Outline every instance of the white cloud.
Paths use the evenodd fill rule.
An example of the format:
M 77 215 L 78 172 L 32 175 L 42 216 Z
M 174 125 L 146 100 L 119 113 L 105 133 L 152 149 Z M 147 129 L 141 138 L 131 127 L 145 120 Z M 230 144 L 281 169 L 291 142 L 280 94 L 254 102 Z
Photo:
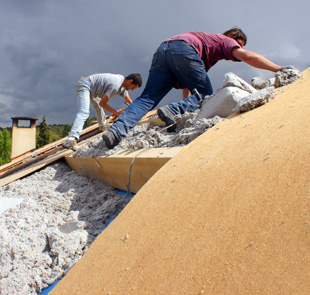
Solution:
M 284 44 L 286 45 L 281 45 L 281 47 L 276 51 L 272 53 L 268 54 L 268 58 L 273 59 L 278 59 L 285 60 L 289 59 L 294 60 L 299 60 L 301 56 L 301 50 L 296 45 L 292 44 Z

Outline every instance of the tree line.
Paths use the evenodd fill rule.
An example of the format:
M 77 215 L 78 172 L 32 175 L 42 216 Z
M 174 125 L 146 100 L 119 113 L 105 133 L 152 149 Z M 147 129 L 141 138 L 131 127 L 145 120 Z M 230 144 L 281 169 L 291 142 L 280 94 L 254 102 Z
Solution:
M 68 124 L 64 124 L 56 125 L 58 124 L 48 125 L 46 121 L 45 115 L 40 123 L 36 128 L 36 147 L 37 149 L 45 145 L 56 141 L 65 137 L 69 134 L 72 125 Z M 11 140 L 12 128 L 0 128 L 0 166 L 7 163 L 11 161 Z M 97 118 L 93 117 L 87 119 L 84 125 L 84 128 L 89 127 L 91 122 Z
M 10 162 L 11 154 L 11 132 L 7 129 L 3 129 L 5 130 L 0 130 L 0 165 Z

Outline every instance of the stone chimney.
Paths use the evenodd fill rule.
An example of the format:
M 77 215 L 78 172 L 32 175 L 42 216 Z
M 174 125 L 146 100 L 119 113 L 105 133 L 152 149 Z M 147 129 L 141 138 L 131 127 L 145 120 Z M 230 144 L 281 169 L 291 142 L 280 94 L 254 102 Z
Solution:
M 35 149 L 36 147 L 36 121 L 39 118 L 33 117 L 24 117 L 15 116 L 11 117 L 13 122 L 12 128 L 12 132 L 11 155 L 11 159 L 12 159 L 22 154 Z M 19 120 L 23 121 L 23 125 L 29 124 L 29 126 L 19 126 L 20 123 Z

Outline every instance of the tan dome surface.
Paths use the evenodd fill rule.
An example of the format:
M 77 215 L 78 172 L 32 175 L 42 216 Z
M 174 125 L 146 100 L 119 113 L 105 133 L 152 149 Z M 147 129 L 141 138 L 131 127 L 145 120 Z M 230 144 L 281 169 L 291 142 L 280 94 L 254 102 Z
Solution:
M 84 256 L 49 294 L 157 294 L 181 295 L 216 294 L 310 294 L 310 130 L 310 70 L 306 69 L 301 80 L 282 88 L 280 93 L 266 105 L 223 121 L 188 145 L 154 175 L 113 222 L 96 240 Z

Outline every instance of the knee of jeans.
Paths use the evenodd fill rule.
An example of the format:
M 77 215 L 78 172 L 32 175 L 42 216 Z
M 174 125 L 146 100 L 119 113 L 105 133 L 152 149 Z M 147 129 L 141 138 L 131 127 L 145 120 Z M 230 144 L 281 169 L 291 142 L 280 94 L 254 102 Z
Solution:
M 78 116 L 84 118 L 82 119 L 87 119 L 89 116 L 90 112 L 85 110 L 79 110 L 78 112 Z

